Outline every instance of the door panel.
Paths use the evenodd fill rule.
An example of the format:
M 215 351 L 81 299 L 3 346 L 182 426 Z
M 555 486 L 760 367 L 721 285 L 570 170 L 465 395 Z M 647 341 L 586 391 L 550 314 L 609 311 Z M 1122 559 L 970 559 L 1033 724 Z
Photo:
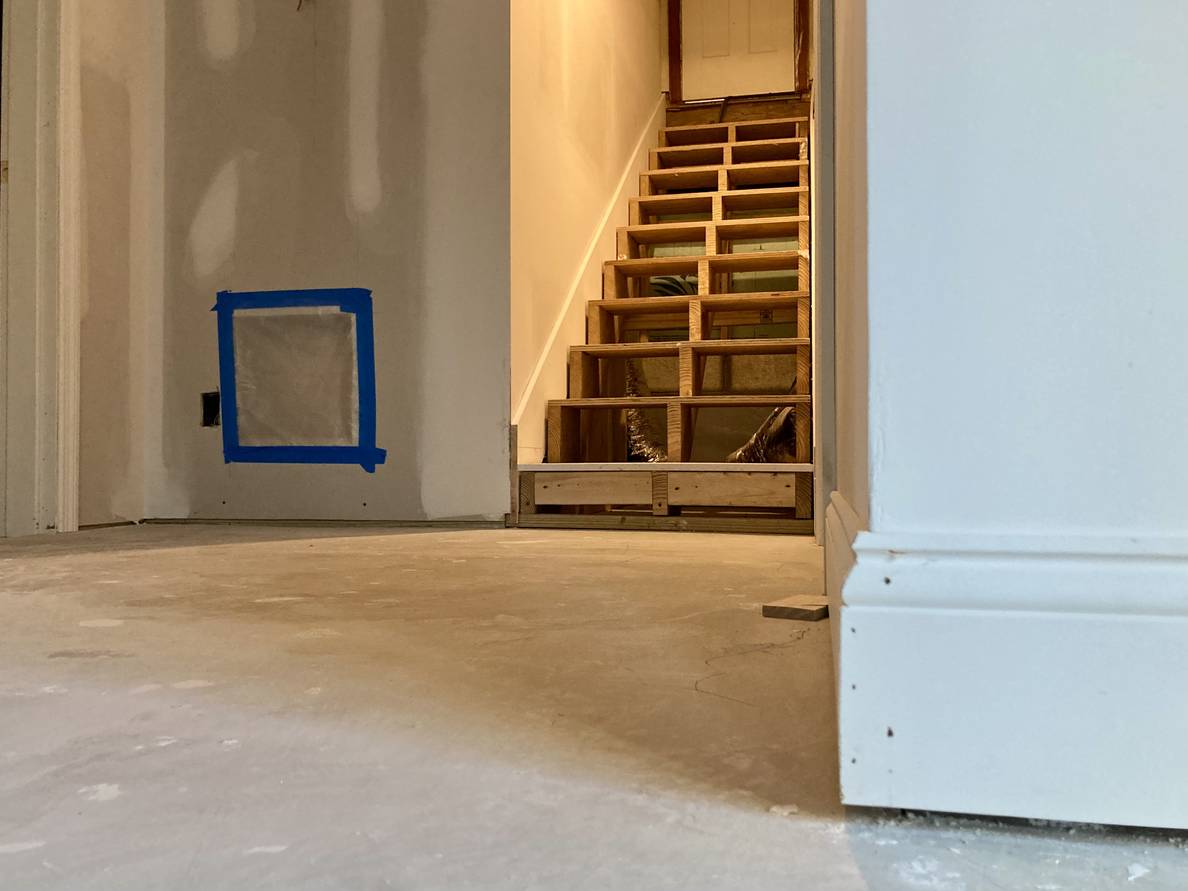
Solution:
M 682 0 L 682 30 L 683 95 L 686 100 L 789 91 L 795 90 L 795 51 L 794 0 Z

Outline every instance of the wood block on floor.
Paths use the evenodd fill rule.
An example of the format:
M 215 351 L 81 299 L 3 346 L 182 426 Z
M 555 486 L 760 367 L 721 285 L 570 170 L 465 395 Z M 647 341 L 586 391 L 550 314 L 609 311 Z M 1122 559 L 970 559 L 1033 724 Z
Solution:
M 763 604 L 762 615 L 767 618 L 790 619 L 804 621 L 819 621 L 828 617 L 828 601 L 821 595 L 796 595 Z

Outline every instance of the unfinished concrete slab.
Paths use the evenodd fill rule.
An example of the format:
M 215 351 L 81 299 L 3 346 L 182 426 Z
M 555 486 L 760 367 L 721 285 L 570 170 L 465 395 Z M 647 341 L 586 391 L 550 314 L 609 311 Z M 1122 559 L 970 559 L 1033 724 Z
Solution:
M 761 619 L 761 603 L 820 585 L 820 552 L 805 538 L 648 533 L 154 526 L 0 542 L 0 889 L 345 889 L 378 888 L 619 889 L 1184 888 L 1188 861 L 1181 839 L 1074 827 L 1023 827 L 927 818 L 893 820 L 844 812 L 837 799 L 834 697 L 828 621 L 811 624 Z

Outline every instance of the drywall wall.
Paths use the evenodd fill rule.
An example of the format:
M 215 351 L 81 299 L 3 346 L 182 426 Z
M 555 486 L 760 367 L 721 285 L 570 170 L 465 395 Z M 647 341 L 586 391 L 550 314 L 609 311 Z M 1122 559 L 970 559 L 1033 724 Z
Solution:
M 663 126 L 660 86 L 660 3 L 623 0 L 575 4 L 562 0 L 512 0 L 512 9 L 511 390 L 514 422 L 518 425 L 519 459 L 535 463 L 543 458 L 545 402 L 565 395 L 567 346 L 585 341 L 585 302 L 601 296 L 601 263 L 615 257 L 614 228 L 627 224 L 627 198 L 639 193 L 636 173 L 646 167 L 647 150 L 656 144 L 656 131 Z
M 500 518 L 508 505 L 508 12 L 504 4 L 459 0 L 391 4 L 376 0 L 262 4 L 242 0 L 205 0 L 168 6 L 165 15 L 165 203 L 162 451 L 166 476 L 148 497 L 147 514 L 164 516 L 377 519 Z M 217 291 L 360 286 L 374 291 L 379 445 L 389 456 L 373 475 L 356 466 L 223 464 L 220 429 L 200 426 L 200 393 L 219 388 L 213 301 Z

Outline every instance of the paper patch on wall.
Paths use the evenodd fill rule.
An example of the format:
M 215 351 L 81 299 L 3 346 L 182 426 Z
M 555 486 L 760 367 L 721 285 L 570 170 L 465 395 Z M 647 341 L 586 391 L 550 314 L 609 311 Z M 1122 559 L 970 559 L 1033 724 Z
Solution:
M 225 460 L 229 462 L 303 463 L 356 463 L 371 473 L 387 454 L 376 446 L 373 326 L 370 291 L 358 288 L 295 291 L 220 292 L 214 310 L 218 315 L 220 376 Z

